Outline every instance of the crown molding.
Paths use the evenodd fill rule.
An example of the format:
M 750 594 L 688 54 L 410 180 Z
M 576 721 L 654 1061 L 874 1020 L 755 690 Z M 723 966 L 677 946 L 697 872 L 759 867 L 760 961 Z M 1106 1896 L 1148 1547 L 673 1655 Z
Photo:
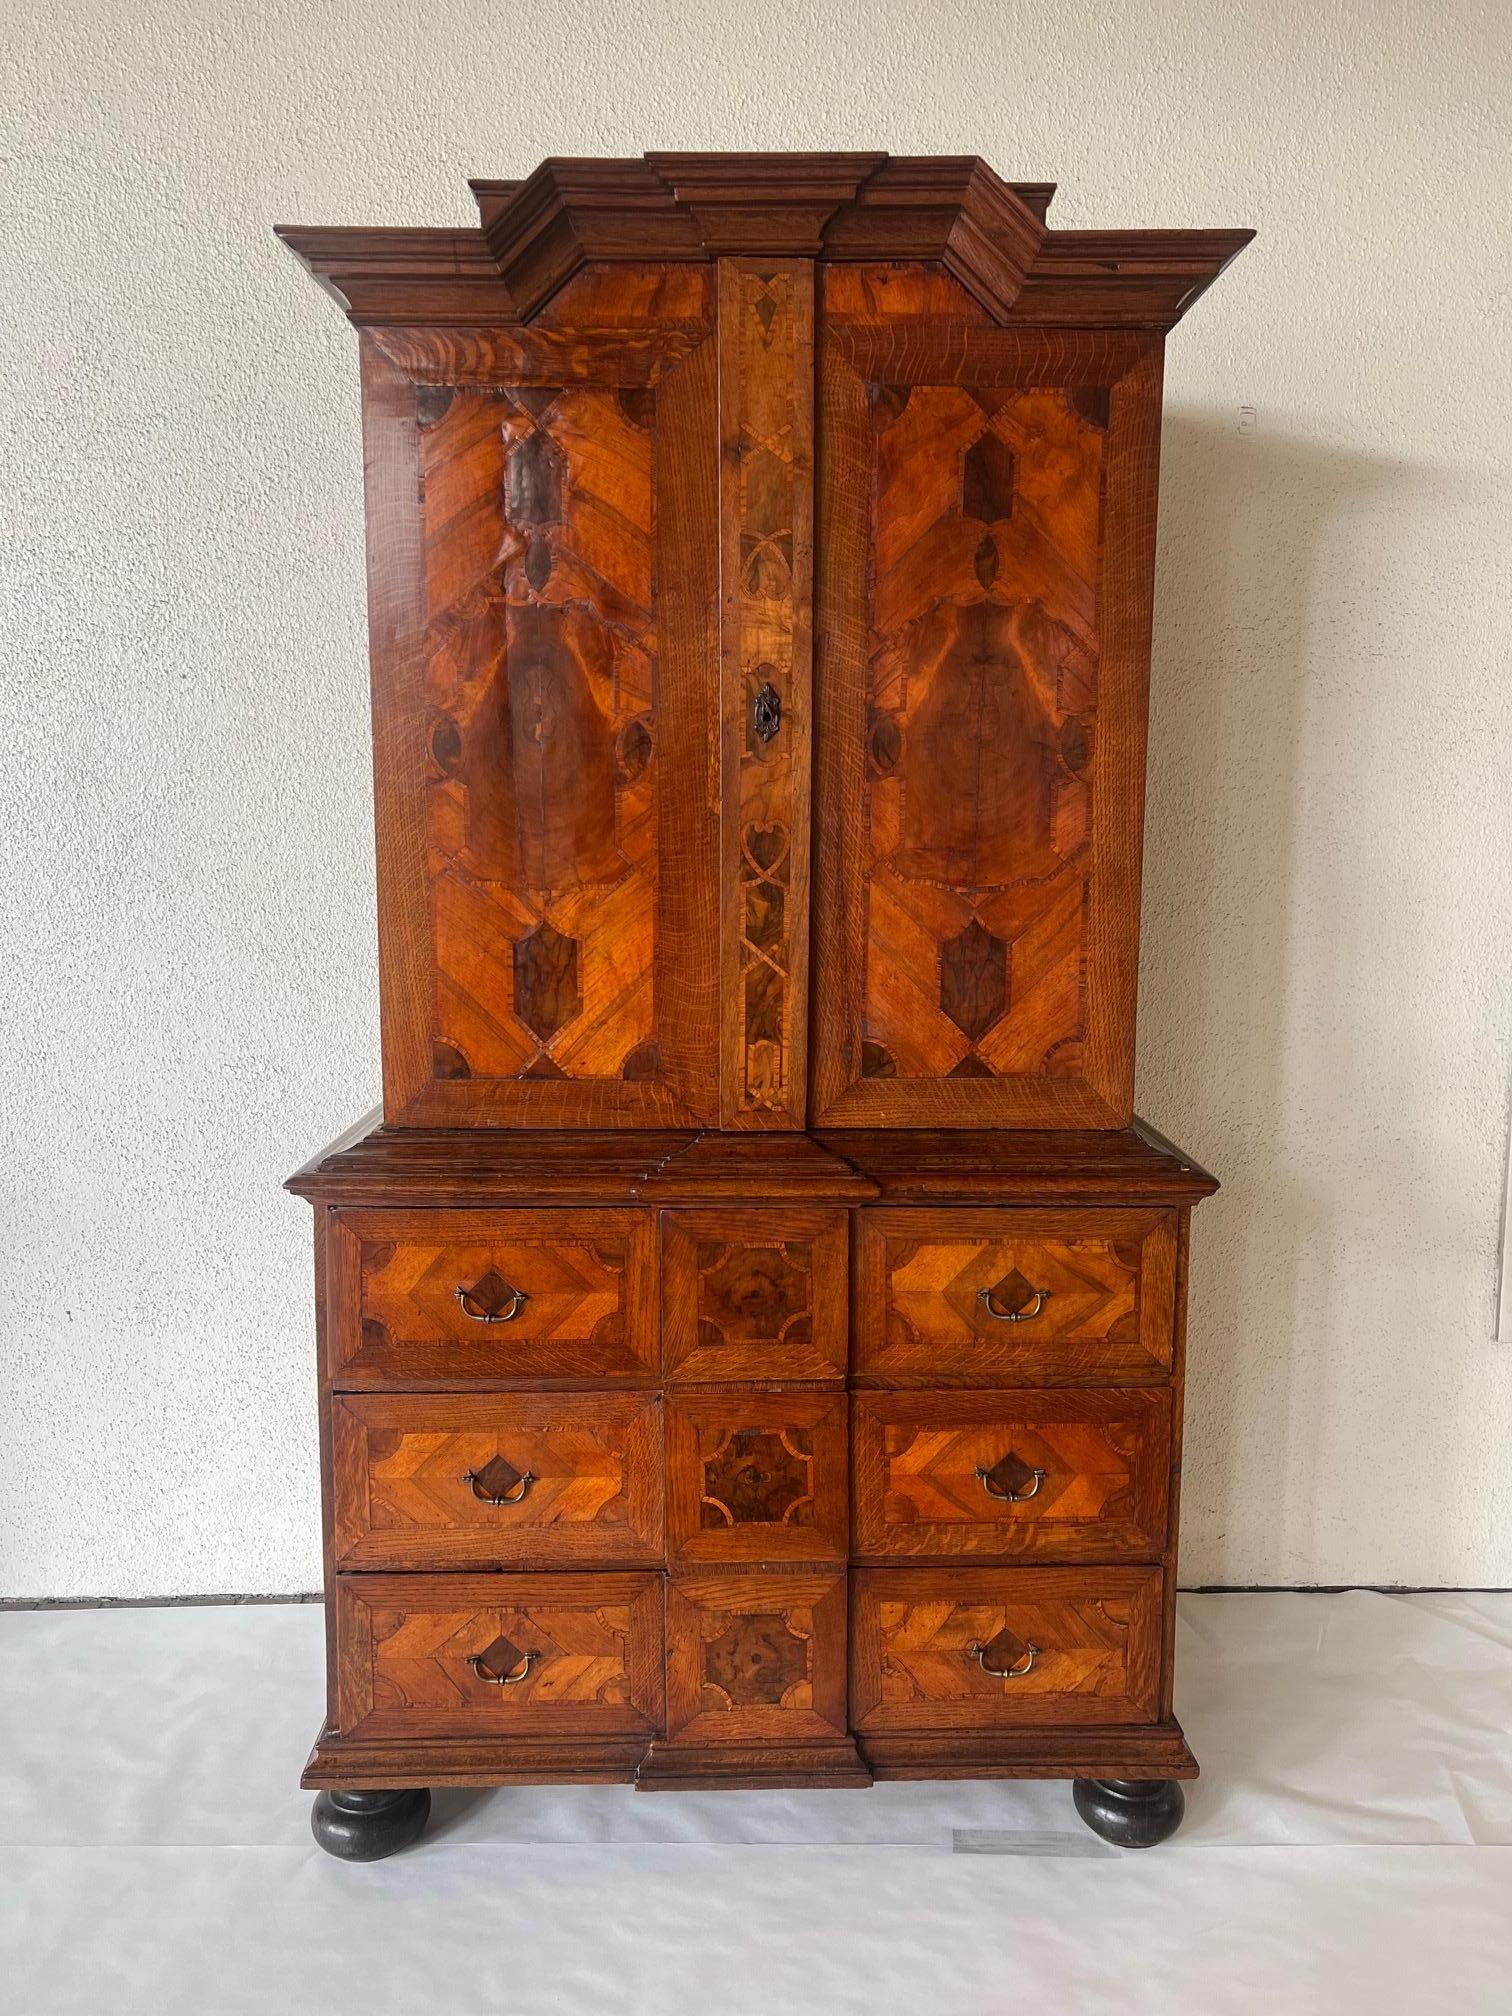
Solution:
M 547 159 L 524 181 L 474 180 L 480 223 L 473 231 L 280 227 L 277 233 L 356 323 L 478 324 L 534 321 L 574 275 L 588 265 L 705 263 L 727 255 L 857 262 L 922 261 L 940 264 L 999 324 L 1169 329 L 1251 238 L 1249 231 L 1056 232 L 1045 224 L 1053 183 L 1007 183 L 977 156 L 894 157 L 879 153 L 740 154 L 660 152 L 629 159 Z

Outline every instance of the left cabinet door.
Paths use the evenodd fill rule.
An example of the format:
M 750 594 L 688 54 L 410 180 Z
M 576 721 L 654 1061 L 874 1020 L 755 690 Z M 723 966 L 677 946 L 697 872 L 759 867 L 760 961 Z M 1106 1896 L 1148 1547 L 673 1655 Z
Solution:
M 602 1127 L 699 1124 L 718 1108 L 718 409 L 709 279 L 699 268 L 584 272 L 531 327 L 378 329 L 363 335 L 363 370 L 386 1120 L 401 1125 Z

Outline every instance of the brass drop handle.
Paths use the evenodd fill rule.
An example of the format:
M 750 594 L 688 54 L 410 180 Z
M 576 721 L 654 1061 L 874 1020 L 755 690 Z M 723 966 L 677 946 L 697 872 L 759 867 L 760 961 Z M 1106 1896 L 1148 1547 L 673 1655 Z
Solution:
M 485 1665 L 481 1654 L 469 1655 L 467 1662 L 478 1679 L 488 1684 L 499 1686 L 510 1686 L 519 1684 L 528 1678 L 533 1665 L 542 1656 L 534 1650 L 525 1652 L 518 1667 L 510 1673 L 493 1673 Z
M 500 1493 L 490 1492 L 478 1473 L 470 1470 L 459 1480 L 471 1487 L 474 1495 L 481 1503 L 496 1507 L 518 1504 L 524 1499 L 535 1481 L 534 1474 L 528 1471 L 521 1473 L 515 1486 Z
M 1042 1311 L 1052 1291 L 1041 1289 L 1034 1290 L 1029 1303 L 1018 1311 L 1002 1311 L 993 1306 L 992 1297 L 994 1290 L 988 1286 L 978 1290 L 978 1300 L 993 1319 L 1001 1322 L 1018 1323 L 1030 1321 L 1037 1317 Z
M 1041 1652 L 1041 1648 L 1031 1643 L 1027 1647 L 1022 1660 L 1007 1668 L 996 1667 L 988 1663 L 989 1648 L 978 1641 L 973 1641 L 965 1648 L 968 1656 L 974 1656 L 983 1671 L 993 1677 L 1005 1680 L 1011 1680 L 1026 1676 L 1033 1668 Z
M 999 1466 L 987 1466 L 977 1465 L 974 1473 L 988 1495 L 1003 1502 L 1018 1503 L 1028 1501 L 1036 1496 L 1048 1473 L 1042 1468 L 1032 1468 L 1029 1473 L 1030 1480 L 1026 1488 L 1016 1490 L 1010 1487 L 999 1487 L 993 1480 L 995 1471 Z
M 454 1290 L 454 1298 L 467 1316 L 472 1320 L 487 1324 L 504 1323 L 514 1320 L 529 1298 L 529 1294 L 506 1283 L 503 1287 L 503 1294 L 508 1306 L 485 1307 L 479 1301 L 477 1286 L 471 1288 L 459 1286 Z

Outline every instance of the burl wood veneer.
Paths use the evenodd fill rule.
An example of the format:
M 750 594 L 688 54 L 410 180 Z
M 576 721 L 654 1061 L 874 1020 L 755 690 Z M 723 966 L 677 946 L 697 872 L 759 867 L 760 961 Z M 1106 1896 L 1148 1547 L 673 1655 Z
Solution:
M 615 1779 L 653 1786 L 863 1785 L 882 1775 L 1070 1776 L 1088 1824 L 1134 1846 L 1171 1832 L 1194 1764 L 1171 1710 L 1188 1217 L 1214 1179 L 1131 1116 L 1144 762 L 1164 335 L 1248 240 L 1247 231 L 1055 232 L 1048 183 L 1006 184 L 974 157 L 668 155 L 547 162 L 523 182 L 475 182 L 476 230 L 285 229 L 280 233 L 359 330 L 366 466 L 384 1109 L 290 1180 L 314 1204 L 330 1664 L 327 1718 L 308 1769 L 322 1844 L 354 1860 L 392 1852 L 420 1831 L 431 1785 Z

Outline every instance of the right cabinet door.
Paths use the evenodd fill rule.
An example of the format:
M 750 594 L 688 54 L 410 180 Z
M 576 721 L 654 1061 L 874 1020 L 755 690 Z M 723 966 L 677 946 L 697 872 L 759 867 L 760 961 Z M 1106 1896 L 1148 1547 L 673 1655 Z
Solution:
M 922 268 L 828 268 L 819 358 L 813 1119 L 834 1126 L 1115 1127 L 1131 1113 L 1151 592 L 1160 410 L 1161 340 L 1137 332 L 998 327 L 951 280 Z

